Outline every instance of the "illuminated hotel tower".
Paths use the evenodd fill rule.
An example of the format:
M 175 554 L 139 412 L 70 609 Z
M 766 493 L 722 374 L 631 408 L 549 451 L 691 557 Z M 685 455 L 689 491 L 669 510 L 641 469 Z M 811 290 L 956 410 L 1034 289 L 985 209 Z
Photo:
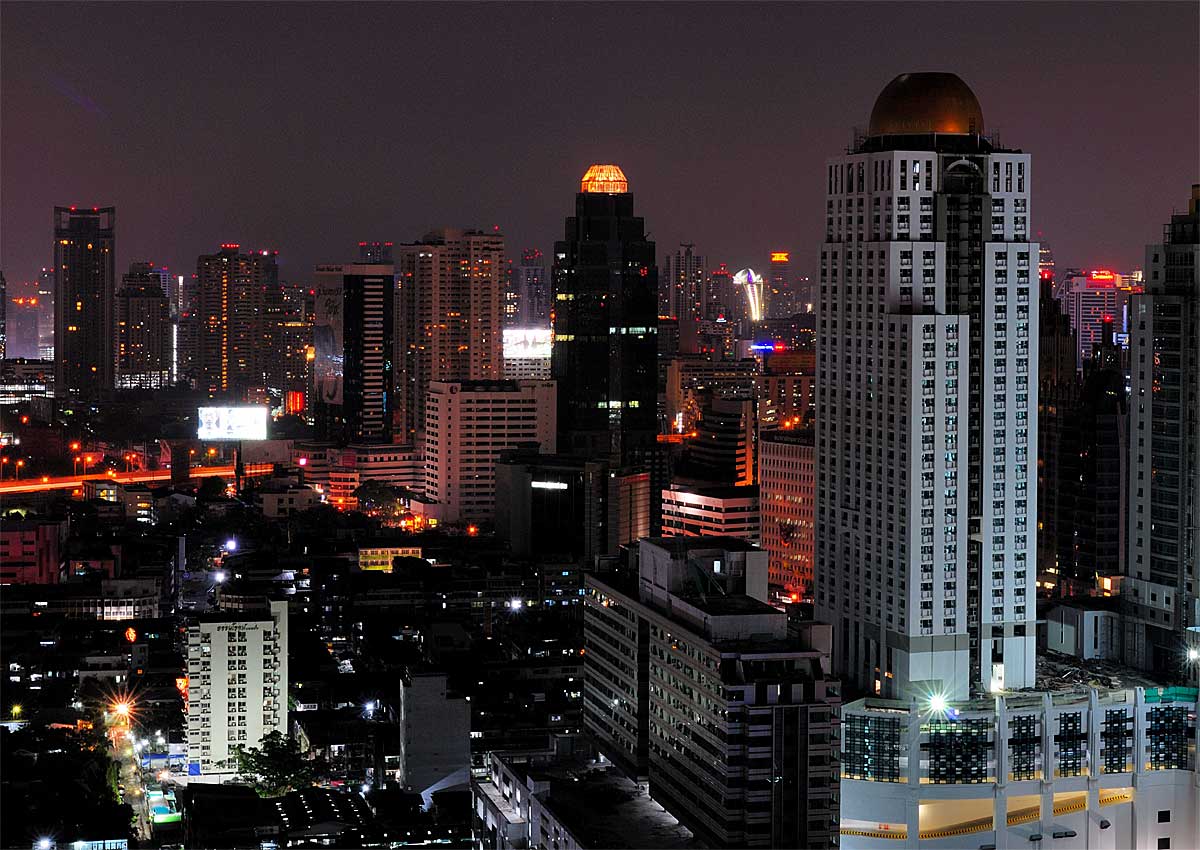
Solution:
M 60 396 L 74 395 L 93 399 L 103 391 L 112 389 L 114 382 L 114 365 L 115 239 L 114 235 L 115 207 L 80 209 L 73 207 L 54 207 L 55 309 L 55 393 Z
M 1036 516 L 1037 280 L 1038 244 L 1029 241 L 1030 156 L 998 147 L 984 133 L 983 113 L 972 91 L 953 73 L 918 73 L 899 76 L 882 91 L 872 111 L 869 128 L 848 153 L 827 161 L 826 237 L 821 254 L 818 348 L 816 605 L 819 617 L 835 625 L 835 663 L 843 677 L 884 696 L 935 694 L 961 700 L 972 690 L 1025 688 L 1034 685 Z
M 551 373 L 558 382 L 558 450 L 623 464 L 640 461 L 657 445 L 657 404 L 657 274 L 654 243 L 646 239 L 643 218 L 634 216 L 633 200 L 625 176 L 616 165 L 592 165 L 585 174 L 575 201 L 575 214 L 566 219 L 565 239 L 554 244 L 554 335 Z

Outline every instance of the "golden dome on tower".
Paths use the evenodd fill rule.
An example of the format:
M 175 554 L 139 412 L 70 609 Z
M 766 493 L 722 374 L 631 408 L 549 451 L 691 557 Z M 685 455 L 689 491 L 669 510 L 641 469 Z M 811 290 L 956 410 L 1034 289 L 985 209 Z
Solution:
M 628 182 L 621 168 L 614 164 L 592 164 L 586 171 L 581 180 L 581 193 L 628 193 Z
M 891 81 L 878 96 L 871 114 L 868 136 L 935 133 L 962 134 L 982 134 L 984 130 L 983 112 L 975 94 L 963 80 L 953 73 L 939 72 L 921 72 L 900 75 Z

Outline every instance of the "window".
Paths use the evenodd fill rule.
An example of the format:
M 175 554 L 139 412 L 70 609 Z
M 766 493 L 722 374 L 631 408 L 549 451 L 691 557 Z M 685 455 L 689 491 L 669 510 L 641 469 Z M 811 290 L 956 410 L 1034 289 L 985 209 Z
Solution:
M 1157 846 L 1158 850 L 1170 850 L 1171 846 L 1171 841 L 1170 837 L 1161 837 L 1157 839 Z
M 1170 810 L 1159 810 L 1157 813 L 1157 823 L 1171 823 L 1171 814 Z

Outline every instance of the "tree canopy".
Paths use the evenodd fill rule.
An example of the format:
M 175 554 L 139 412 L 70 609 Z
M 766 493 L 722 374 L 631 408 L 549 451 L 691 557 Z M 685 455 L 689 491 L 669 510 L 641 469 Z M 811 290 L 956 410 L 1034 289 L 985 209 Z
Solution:
M 239 747 L 235 749 L 238 773 L 252 782 L 261 796 L 276 796 L 283 793 L 312 785 L 315 779 L 314 763 L 306 758 L 294 740 L 277 731 L 273 731 L 262 738 L 259 747 L 249 748 Z

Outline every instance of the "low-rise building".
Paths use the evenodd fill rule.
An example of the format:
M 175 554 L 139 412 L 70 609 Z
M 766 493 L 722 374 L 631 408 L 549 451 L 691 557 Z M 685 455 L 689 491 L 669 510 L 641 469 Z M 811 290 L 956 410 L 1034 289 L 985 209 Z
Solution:
M 298 483 L 280 482 L 268 482 L 255 490 L 253 495 L 254 501 L 265 517 L 275 519 L 281 518 L 305 511 L 317 503 L 318 495 L 313 488 Z
M 24 519 L 6 519 L 0 526 L 0 584 L 50 584 L 59 581 L 63 550 L 67 532 L 67 521 L 46 518 L 31 517 Z
M 570 753 L 559 755 L 552 751 L 491 752 L 487 777 L 472 778 L 473 817 L 472 836 L 477 850 L 519 850 L 536 847 L 553 847 L 559 850 L 589 850 L 593 848 L 641 848 L 645 850 L 673 850 L 696 846 L 693 834 L 649 795 L 644 787 L 625 776 L 610 763 L 592 753 Z

